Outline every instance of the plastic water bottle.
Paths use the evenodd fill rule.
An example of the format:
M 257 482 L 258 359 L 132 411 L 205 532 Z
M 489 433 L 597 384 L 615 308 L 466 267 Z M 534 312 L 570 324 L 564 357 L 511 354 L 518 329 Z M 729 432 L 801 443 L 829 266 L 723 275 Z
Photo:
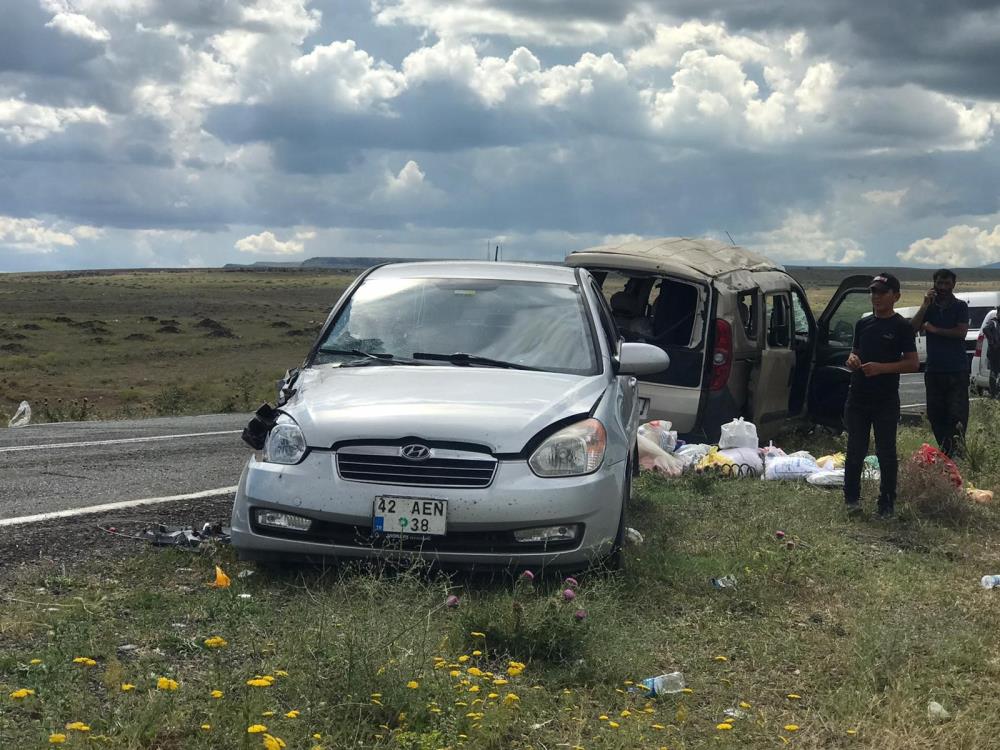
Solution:
M 646 695 L 650 697 L 681 692 L 686 687 L 683 673 L 678 671 L 644 679 L 640 684 L 645 690 Z
M 1000 587 L 1000 575 L 984 575 L 981 580 L 981 586 L 985 589 L 991 589 L 996 587 Z

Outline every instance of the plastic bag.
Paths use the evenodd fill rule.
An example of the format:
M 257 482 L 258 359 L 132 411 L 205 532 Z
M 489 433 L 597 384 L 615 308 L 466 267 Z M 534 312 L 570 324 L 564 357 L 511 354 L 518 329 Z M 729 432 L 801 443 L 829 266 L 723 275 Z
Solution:
M 962 478 L 954 461 L 938 449 L 924 443 L 912 456 L 912 462 L 919 467 L 933 467 L 945 474 L 956 487 L 961 487 L 963 482 Z
M 756 426 L 751 422 L 747 422 L 741 417 L 721 426 L 719 449 L 736 448 L 748 448 L 757 449 L 759 444 Z
M 708 453 L 701 458 L 695 466 L 695 471 L 700 472 L 717 468 L 734 466 L 735 462 L 731 459 L 721 454 L 717 448 L 713 446 Z
M 845 471 L 842 467 L 838 469 L 824 469 L 807 476 L 806 481 L 810 484 L 817 486 L 832 487 L 839 486 L 843 486 L 845 478 Z
M 767 480 L 799 480 L 819 471 L 820 469 L 814 458 L 806 452 L 802 451 L 788 456 L 766 456 L 764 473 L 763 478 Z
M 818 465 L 823 469 L 830 470 L 839 469 L 843 469 L 845 465 L 845 455 L 841 452 L 836 453 L 820 457 L 816 459 Z
M 638 434 L 643 437 L 648 438 L 666 452 L 673 452 L 676 446 L 677 440 L 677 431 L 671 430 L 672 424 L 670 421 L 662 420 L 654 420 L 641 425 L 638 429 Z
M 993 502 L 993 492 L 989 490 L 980 489 L 973 487 L 970 483 L 967 487 L 965 491 L 968 499 L 978 504 L 988 504 Z
M 685 464 L 681 459 L 663 450 L 651 440 L 642 436 L 637 436 L 640 468 L 653 471 L 668 477 L 678 477 L 682 474 Z
M 691 467 L 698 463 L 713 447 L 709 445 L 692 443 L 693 444 L 686 444 L 676 450 L 674 456 L 683 461 L 685 467 Z
M 30 423 L 31 417 L 31 407 L 27 401 L 22 401 L 15 415 L 9 420 L 8 425 L 9 428 L 14 428 L 26 426 Z
M 773 445 L 773 441 L 769 441 L 769 444 L 760 450 L 762 454 L 765 458 L 768 456 L 786 456 L 785 452 L 779 447 Z
M 718 450 L 719 454 L 729 459 L 740 468 L 742 476 L 751 476 L 756 477 L 761 475 L 764 469 L 763 462 L 758 449 L 744 448 L 729 448 Z

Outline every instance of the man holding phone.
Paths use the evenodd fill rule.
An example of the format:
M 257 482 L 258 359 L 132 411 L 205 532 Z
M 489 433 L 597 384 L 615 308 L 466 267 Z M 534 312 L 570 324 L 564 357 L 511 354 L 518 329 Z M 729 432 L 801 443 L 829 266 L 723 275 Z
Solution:
M 965 341 L 970 319 L 967 303 L 954 297 L 956 274 L 948 269 L 940 269 L 933 274 L 933 288 L 927 293 L 921 306 L 910 322 L 915 333 L 924 330 L 927 344 L 925 380 L 927 416 L 940 449 L 950 457 L 954 457 L 964 439 L 969 416 L 969 372 Z
M 877 512 L 880 518 L 891 518 L 894 513 L 897 479 L 896 433 L 900 415 L 899 382 L 901 373 L 917 372 L 919 365 L 913 330 L 903 317 L 894 311 L 894 305 L 900 297 L 900 283 L 893 274 L 881 273 L 873 278 L 869 286 L 873 315 L 862 318 L 855 327 L 852 351 L 845 363 L 852 373 L 845 411 L 845 420 L 848 436 L 844 490 L 848 513 L 860 513 L 860 482 L 864 459 L 868 451 L 870 434 L 873 430 L 881 475 Z

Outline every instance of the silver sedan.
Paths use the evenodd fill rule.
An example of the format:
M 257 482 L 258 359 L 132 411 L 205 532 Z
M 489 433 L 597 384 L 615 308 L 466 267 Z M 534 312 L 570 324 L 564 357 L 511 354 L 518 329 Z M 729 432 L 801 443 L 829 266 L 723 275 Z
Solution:
M 264 560 L 377 557 L 417 557 L 450 566 L 583 567 L 593 563 L 620 564 L 639 413 L 635 375 L 665 369 L 668 355 L 654 346 L 622 342 L 600 290 L 586 270 L 528 264 L 457 262 L 393 263 L 361 275 L 335 306 L 301 368 L 290 372 L 281 386 L 277 408 L 262 407 L 243 435 L 256 450 L 241 475 L 232 513 L 232 543 L 242 558 Z

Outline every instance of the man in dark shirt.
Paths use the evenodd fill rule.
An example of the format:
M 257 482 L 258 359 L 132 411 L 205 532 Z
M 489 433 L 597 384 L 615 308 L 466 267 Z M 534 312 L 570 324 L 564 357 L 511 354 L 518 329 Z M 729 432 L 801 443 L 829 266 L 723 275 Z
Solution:
M 894 512 L 897 478 L 896 432 L 900 414 L 899 373 L 917 372 L 919 364 L 912 327 L 893 309 L 900 296 L 899 280 L 890 273 L 881 273 L 873 278 L 869 288 L 874 315 L 860 319 L 855 328 L 852 350 L 846 363 L 852 374 L 844 418 L 848 434 L 844 489 L 847 508 L 850 513 L 860 512 L 860 483 L 863 464 L 868 451 L 870 434 L 873 429 L 881 474 L 880 491 L 877 508 L 879 518 L 891 518 Z
M 970 320 L 968 306 L 964 301 L 956 299 L 953 293 L 957 276 L 950 269 L 940 269 L 933 274 L 934 286 L 926 295 L 923 303 L 911 321 L 914 332 L 924 330 L 927 344 L 925 380 L 927 416 L 940 449 L 953 458 L 963 442 L 969 415 L 969 369 L 965 342 Z

